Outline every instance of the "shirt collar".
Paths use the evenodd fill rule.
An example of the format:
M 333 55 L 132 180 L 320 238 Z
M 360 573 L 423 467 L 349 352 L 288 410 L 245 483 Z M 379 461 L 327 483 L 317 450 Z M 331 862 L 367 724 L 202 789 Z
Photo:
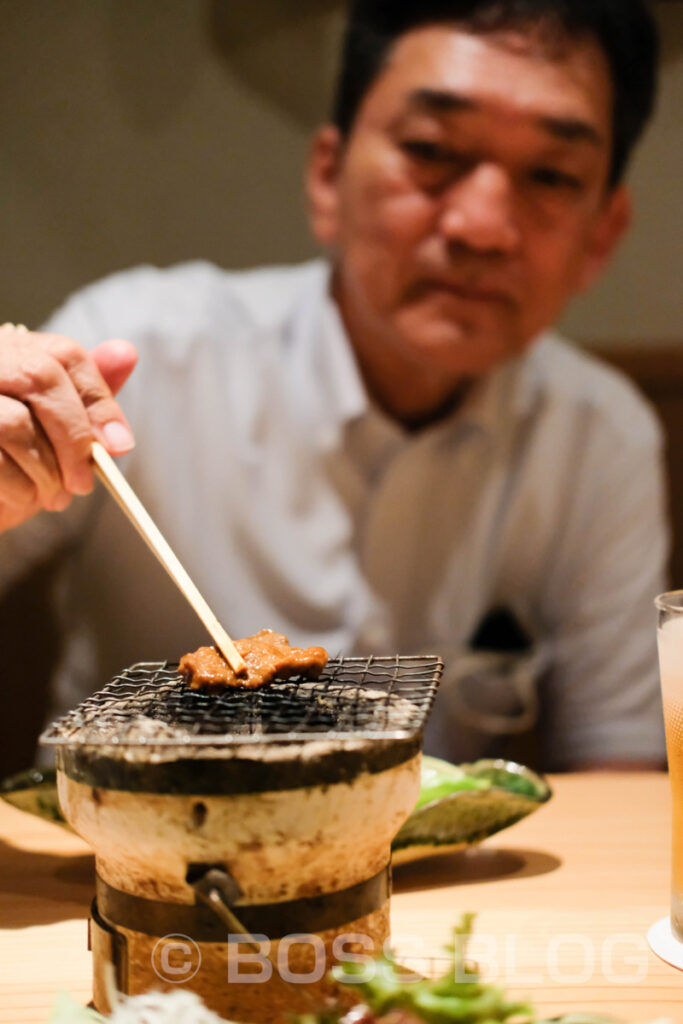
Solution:
M 285 329 L 285 341 L 290 351 L 282 368 L 289 381 L 283 383 L 285 398 L 296 406 L 295 418 L 308 437 L 315 436 L 324 447 L 335 447 L 348 423 L 363 416 L 369 408 L 369 398 L 338 310 L 330 295 L 329 289 L 331 272 L 328 264 L 320 259 L 307 264 L 305 280 Z
M 327 400 L 341 425 L 365 415 L 371 407 L 370 398 L 359 368 L 352 346 L 345 329 L 338 306 L 330 294 L 330 272 L 329 267 L 322 301 L 319 358 L 316 369 L 324 381 Z
M 526 352 L 508 360 L 477 381 L 461 407 L 454 414 L 452 421 L 470 426 L 486 434 L 494 435 L 505 422 L 522 420 L 530 414 L 535 404 L 539 387 L 538 367 L 534 352 L 539 341 L 534 341 Z

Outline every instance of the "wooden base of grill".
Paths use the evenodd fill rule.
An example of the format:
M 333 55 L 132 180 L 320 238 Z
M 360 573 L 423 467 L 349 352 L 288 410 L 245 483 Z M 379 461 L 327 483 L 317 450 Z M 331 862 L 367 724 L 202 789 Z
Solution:
M 89 927 L 94 960 L 94 1005 L 102 1014 L 110 1013 L 111 978 L 116 977 L 117 990 L 133 996 L 150 990 L 171 991 L 183 987 L 197 993 L 211 1010 L 228 1019 L 259 1024 L 288 1024 L 292 1014 L 319 1011 L 330 1004 L 346 1008 L 356 1001 L 352 992 L 334 984 L 327 975 L 337 959 L 335 953 L 343 942 L 343 955 L 358 954 L 371 955 L 380 952 L 389 934 L 389 899 L 380 909 L 343 927 L 309 935 L 299 944 L 274 940 L 270 945 L 266 963 L 265 946 L 258 960 L 250 947 L 242 943 L 196 943 L 182 935 L 161 939 L 123 928 L 111 929 L 100 919 L 95 903 Z

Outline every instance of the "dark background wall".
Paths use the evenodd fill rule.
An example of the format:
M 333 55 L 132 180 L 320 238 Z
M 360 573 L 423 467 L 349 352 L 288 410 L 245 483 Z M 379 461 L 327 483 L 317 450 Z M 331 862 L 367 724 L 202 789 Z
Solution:
M 306 230 L 300 174 L 310 132 L 327 113 L 345 4 L 339 0 L 0 0 L 0 233 L 0 319 L 37 325 L 69 291 L 114 269 L 145 261 L 163 264 L 203 256 L 230 267 L 302 258 L 314 252 Z M 680 197 L 683 157 L 680 111 L 683 106 L 683 3 L 660 3 L 657 8 L 665 40 L 665 65 L 660 110 L 632 174 L 639 213 L 635 230 L 601 288 L 577 304 L 566 325 L 578 340 L 678 338 L 683 317 L 683 289 L 679 288 L 683 218 Z

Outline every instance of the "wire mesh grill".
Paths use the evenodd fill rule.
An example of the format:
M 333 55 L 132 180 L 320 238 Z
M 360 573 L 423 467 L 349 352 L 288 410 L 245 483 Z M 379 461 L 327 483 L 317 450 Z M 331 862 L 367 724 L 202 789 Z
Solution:
M 325 738 L 401 738 L 413 736 L 423 727 L 433 702 L 443 666 L 437 656 L 348 658 L 331 660 L 319 680 L 311 681 L 296 678 L 273 683 L 257 690 L 229 688 L 214 694 L 190 689 L 178 674 L 176 663 L 140 663 L 120 673 L 107 686 L 54 723 L 41 735 L 41 742 L 50 745 L 95 745 L 136 747 L 215 746 L 270 742 L 294 742 Z

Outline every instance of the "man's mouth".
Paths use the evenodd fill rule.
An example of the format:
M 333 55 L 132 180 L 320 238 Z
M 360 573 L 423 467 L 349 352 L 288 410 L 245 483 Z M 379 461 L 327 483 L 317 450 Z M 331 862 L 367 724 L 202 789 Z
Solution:
M 476 303 L 504 305 L 514 305 L 516 301 L 513 290 L 499 285 L 483 281 L 468 281 L 434 278 L 430 278 L 419 282 L 414 289 L 415 297 L 427 296 L 433 293 L 441 293 L 454 296 L 465 301 Z

